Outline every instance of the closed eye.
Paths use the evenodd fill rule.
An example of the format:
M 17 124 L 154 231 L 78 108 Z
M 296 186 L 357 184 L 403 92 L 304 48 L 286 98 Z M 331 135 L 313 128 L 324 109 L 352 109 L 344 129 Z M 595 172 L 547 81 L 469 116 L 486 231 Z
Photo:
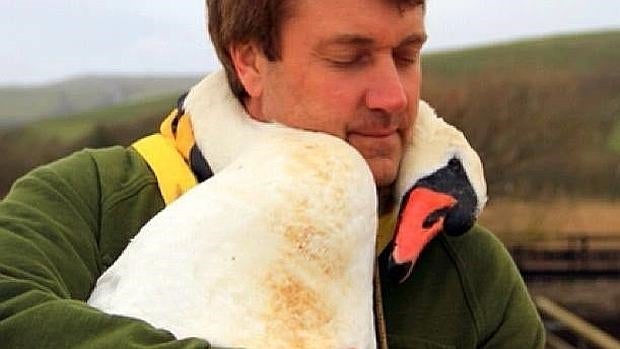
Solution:
M 343 69 L 346 68 L 354 68 L 363 66 L 370 62 L 371 59 L 369 54 L 365 53 L 357 54 L 349 56 L 337 57 L 330 57 L 326 60 L 334 67 Z
M 418 62 L 420 55 L 420 50 L 402 49 L 393 51 L 393 57 L 395 62 L 397 66 L 404 68 L 415 64 Z

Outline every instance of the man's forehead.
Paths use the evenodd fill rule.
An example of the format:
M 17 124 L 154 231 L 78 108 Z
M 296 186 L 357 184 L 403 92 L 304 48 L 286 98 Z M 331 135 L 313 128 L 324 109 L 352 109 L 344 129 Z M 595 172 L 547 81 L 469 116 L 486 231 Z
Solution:
M 379 4 L 383 4 L 387 6 L 392 6 L 402 11 L 404 11 L 420 6 L 424 8 L 426 4 L 426 0 L 369 0 Z M 324 0 L 281 0 L 284 5 L 291 9 L 304 4 L 304 3 L 311 2 L 316 3 Z M 340 0 L 331 0 L 330 3 L 338 2 Z M 357 1 L 362 2 L 362 0 Z
M 303 10 L 311 5 L 320 8 L 336 7 L 340 6 L 345 8 L 358 7 L 356 6 L 367 7 L 370 5 L 379 6 L 386 8 L 390 8 L 402 14 L 403 13 L 419 8 L 425 10 L 425 0 L 282 0 L 286 8 L 289 19 L 297 15 L 303 14 L 307 11 Z
M 409 7 L 403 10 L 395 6 L 395 1 L 381 0 L 297 0 L 297 5 L 285 27 L 290 24 L 303 29 L 309 40 L 311 36 L 320 40 L 315 43 L 324 48 L 339 46 L 349 46 L 364 47 L 385 46 L 422 45 L 426 40 L 426 35 L 424 23 L 424 6 Z

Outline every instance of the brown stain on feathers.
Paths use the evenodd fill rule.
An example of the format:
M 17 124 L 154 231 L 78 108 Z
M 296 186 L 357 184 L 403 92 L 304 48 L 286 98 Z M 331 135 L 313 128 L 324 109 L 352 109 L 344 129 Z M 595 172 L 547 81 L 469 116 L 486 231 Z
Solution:
M 324 302 L 319 295 L 295 276 L 280 269 L 280 273 L 271 273 L 266 280 L 266 286 L 272 290 L 268 308 L 267 319 L 266 337 L 270 340 L 278 339 L 277 342 L 272 342 L 273 348 L 294 348 L 301 349 L 322 347 L 327 348 L 332 346 L 329 334 L 322 328 L 326 326 L 332 318 L 329 305 Z
M 274 229 L 280 233 L 282 238 L 281 255 L 265 275 L 264 283 L 267 294 L 264 317 L 266 326 L 265 337 L 273 348 L 334 348 L 338 333 L 333 333 L 337 307 L 330 298 L 327 285 L 344 278 L 350 265 L 347 236 L 343 234 L 345 221 L 349 216 L 347 200 L 347 187 L 352 169 L 352 164 L 341 149 L 317 142 L 289 149 L 294 160 L 286 163 L 284 170 L 295 176 L 299 182 L 299 187 L 286 194 L 287 199 L 272 222 Z
M 289 264 L 302 264 L 314 272 L 319 271 L 321 275 L 317 275 L 317 281 L 324 277 L 340 279 L 345 272 L 348 261 L 344 252 L 347 247 L 347 240 L 342 238 L 343 224 L 343 218 L 349 215 L 346 202 L 346 195 L 347 175 L 351 170 L 350 160 L 346 158 L 339 148 L 335 149 L 319 142 L 307 144 L 301 147 L 292 148 L 292 156 L 295 160 L 288 163 L 288 170 L 319 191 L 307 192 L 303 195 L 289 194 L 290 201 L 282 209 L 282 221 L 275 224 L 276 229 L 281 230 L 286 243 L 285 252 Z M 320 214 L 322 219 L 317 219 L 316 214 Z M 316 197 L 307 197 L 309 194 Z
M 316 275 L 318 280 L 324 277 L 338 279 L 342 277 L 345 272 L 346 264 L 346 259 L 344 255 L 340 250 L 326 244 L 325 241 L 328 237 L 329 232 L 317 229 L 313 225 L 289 225 L 284 227 L 284 235 L 290 247 L 286 252 L 287 260 L 298 264 L 302 264 L 316 273 L 318 271 L 320 275 Z
M 295 147 L 291 149 L 291 157 L 296 161 L 290 161 L 288 171 L 295 176 L 301 173 L 305 173 L 315 181 L 324 185 L 329 185 L 336 181 L 334 177 L 342 176 L 352 171 L 350 161 L 347 154 L 337 147 L 331 147 L 327 144 L 323 144 L 317 142 L 305 144 L 301 147 Z

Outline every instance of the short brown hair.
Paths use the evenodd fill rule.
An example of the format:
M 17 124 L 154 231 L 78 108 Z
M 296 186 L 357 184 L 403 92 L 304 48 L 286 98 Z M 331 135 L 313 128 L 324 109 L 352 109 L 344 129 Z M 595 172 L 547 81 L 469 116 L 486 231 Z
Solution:
M 255 42 L 259 45 L 265 55 L 269 60 L 274 61 L 280 58 L 280 29 L 285 20 L 290 18 L 295 0 L 206 0 L 209 33 L 217 54 L 225 69 L 233 93 L 240 98 L 246 97 L 247 93 L 237 76 L 230 54 L 229 49 L 232 44 Z M 385 0 L 393 3 L 402 9 L 425 4 L 425 0 Z

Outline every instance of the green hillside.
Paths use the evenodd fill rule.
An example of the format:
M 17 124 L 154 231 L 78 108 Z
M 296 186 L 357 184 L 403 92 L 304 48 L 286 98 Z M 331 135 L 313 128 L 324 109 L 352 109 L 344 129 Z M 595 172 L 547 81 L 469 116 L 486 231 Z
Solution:
M 137 132 L 155 131 L 159 119 L 176 106 L 177 95 L 170 95 L 146 100 L 107 107 L 83 112 L 59 118 L 45 119 L 25 126 L 18 132 L 24 140 L 31 142 L 35 141 L 54 141 L 65 144 L 82 141 L 93 137 L 93 134 L 106 129 L 126 128 L 133 129 Z M 147 130 L 140 129 L 135 125 L 141 125 L 145 122 L 151 122 L 153 127 Z M 97 141 L 87 142 L 89 146 L 99 146 L 103 145 L 100 134 Z M 124 144 L 128 142 L 123 139 L 117 139 Z M 111 141 L 103 143 L 117 144 Z M 129 134 L 132 140 L 135 135 Z M 117 129 L 115 132 L 125 133 Z
M 568 35 L 448 52 L 428 54 L 423 57 L 423 97 L 436 107 L 439 114 L 462 129 L 483 158 L 491 197 L 505 196 L 542 199 L 554 197 L 620 199 L 620 63 L 620 31 L 611 32 Z M 25 127 L 0 133 L 0 148 L 3 152 L 6 170 L 0 171 L 0 196 L 12 181 L 33 166 L 49 161 L 79 148 L 131 143 L 135 139 L 156 129 L 160 120 L 174 107 L 177 93 L 171 90 L 169 96 L 76 114 L 63 118 L 33 123 Z
M 616 124 L 614 128 L 611 133 L 611 135 L 609 139 L 609 146 L 611 150 L 619 154 L 620 154 L 620 122 L 616 122 Z
M 0 132 L 0 147 L 3 151 L 3 169 L 0 173 L 0 198 L 6 193 L 14 180 L 36 166 L 46 163 L 80 149 L 88 147 L 102 147 L 119 144 L 127 145 L 137 138 L 157 131 L 161 119 L 176 106 L 177 94 L 142 101 L 88 111 L 63 117 L 41 120 L 16 128 L 10 128 Z
M 196 76 L 178 77 L 143 77 L 85 76 L 53 84 L 34 87 L 0 87 L 0 128 L 44 118 L 63 116 L 89 110 L 143 100 L 173 93 L 181 93 L 186 90 L 198 80 Z
M 563 75 L 577 76 L 582 75 L 589 75 L 597 71 L 606 71 L 617 74 L 620 72 L 620 65 L 616 64 L 620 53 L 618 48 L 620 44 L 620 31 L 606 31 L 608 32 L 579 33 L 525 40 L 462 50 L 429 54 L 425 56 L 424 73 L 434 78 L 465 80 L 493 74 L 513 78 L 520 75 L 542 74 L 546 76 Z
M 620 30 L 600 33 L 566 35 L 452 52 L 430 54 L 423 58 L 423 96 L 433 104 L 441 115 L 461 128 L 483 157 L 491 194 L 497 196 L 537 197 L 542 199 L 553 197 L 579 197 L 620 198 L 620 63 Z

